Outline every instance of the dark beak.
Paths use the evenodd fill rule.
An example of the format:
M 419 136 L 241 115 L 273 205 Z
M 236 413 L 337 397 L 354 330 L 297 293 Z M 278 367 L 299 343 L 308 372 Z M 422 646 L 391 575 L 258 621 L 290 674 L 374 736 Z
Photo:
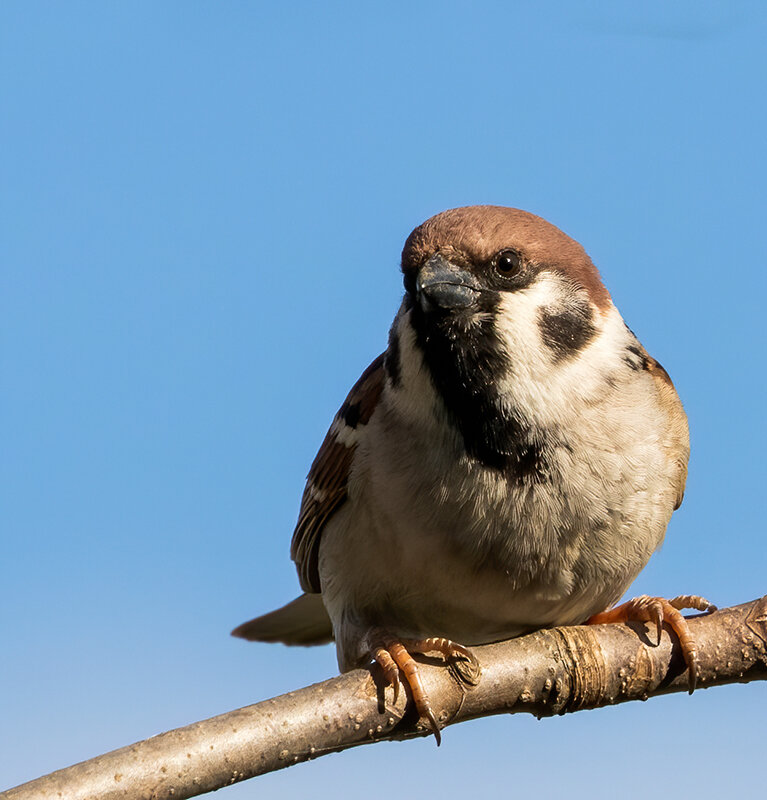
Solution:
M 430 258 L 419 271 L 416 282 L 417 296 L 424 310 L 435 307 L 447 310 L 463 308 L 467 308 L 475 303 L 479 295 L 480 285 L 474 276 L 468 271 L 458 267 L 438 253 Z

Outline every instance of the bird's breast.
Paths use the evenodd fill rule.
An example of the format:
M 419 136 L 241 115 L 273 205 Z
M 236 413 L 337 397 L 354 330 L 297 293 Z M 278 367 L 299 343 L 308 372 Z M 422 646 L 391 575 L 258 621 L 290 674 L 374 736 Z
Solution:
M 378 442 L 374 451 L 360 453 L 350 485 L 349 499 L 324 532 L 319 559 L 324 599 L 337 630 L 384 625 L 405 636 L 443 636 L 469 644 L 500 640 L 540 626 L 577 623 L 617 601 L 645 564 L 661 539 L 672 508 L 656 502 L 662 480 L 654 446 L 614 436 L 563 439 L 553 436 L 540 438 L 546 473 L 533 479 L 513 477 L 485 466 L 461 452 L 459 440 L 449 436 L 421 440 L 416 429 L 404 436 L 388 428 L 384 413 L 370 423 L 383 427 L 371 440 Z

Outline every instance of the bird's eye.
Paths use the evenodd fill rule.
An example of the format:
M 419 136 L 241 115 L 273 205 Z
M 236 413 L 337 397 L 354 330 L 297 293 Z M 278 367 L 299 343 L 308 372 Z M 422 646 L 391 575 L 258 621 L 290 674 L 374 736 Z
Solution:
M 495 265 L 496 271 L 505 277 L 510 277 L 520 270 L 520 259 L 517 253 L 511 250 L 505 250 L 500 252 L 496 258 Z

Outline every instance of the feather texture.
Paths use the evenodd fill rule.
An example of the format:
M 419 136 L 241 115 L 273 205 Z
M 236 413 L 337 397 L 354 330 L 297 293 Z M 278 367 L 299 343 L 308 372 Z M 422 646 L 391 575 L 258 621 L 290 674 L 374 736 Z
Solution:
M 310 469 L 291 546 L 291 556 L 297 566 L 301 588 L 306 592 L 322 592 L 318 568 L 319 548 L 321 534 L 328 521 L 347 499 L 347 485 L 358 433 L 358 428 L 367 424 L 374 411 L 384 384 L 383 353 L 373 361 L 356 382 L 336 416 Z

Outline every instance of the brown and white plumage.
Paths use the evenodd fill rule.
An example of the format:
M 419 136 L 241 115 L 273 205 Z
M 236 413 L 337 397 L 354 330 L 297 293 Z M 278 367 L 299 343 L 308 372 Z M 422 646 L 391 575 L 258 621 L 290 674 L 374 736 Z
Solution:
M 322 530 L 335 511 L 345 502 L 348 496 L 348 482 L 357 441 L 357 429 L 366 425 L 374 412 L 384 385 L 383 354 L 365 370 L 346 398 L 323 442 L 309 472 L 291 548 L 291 556 L 297 566 L 301 588 L 307 592 L 322 592 L 318 568 L 320 539 Z
M 482 206 L 455 209 L 435 216 L 411 233 L 401 259 L 406 293 L 391 329 L 388 349 L 368 367 L 337 414 L 309 474 L 291 550 L 306 597 L 234 631 L 245 638 L 304 643 L 335 638 L 341 670 L 388 658 L 393 648 L 380 642 L 446 637 L 469 645 L 494 641 L 540 627 L 582 622 L 615 604 L 662 541 L 669 518 L 683 497 L 689 451 L 686 416 L 666 371 L 648 355 L 621 318 L 590 259 L 579 244 L 545 220 L 517 209 Z

